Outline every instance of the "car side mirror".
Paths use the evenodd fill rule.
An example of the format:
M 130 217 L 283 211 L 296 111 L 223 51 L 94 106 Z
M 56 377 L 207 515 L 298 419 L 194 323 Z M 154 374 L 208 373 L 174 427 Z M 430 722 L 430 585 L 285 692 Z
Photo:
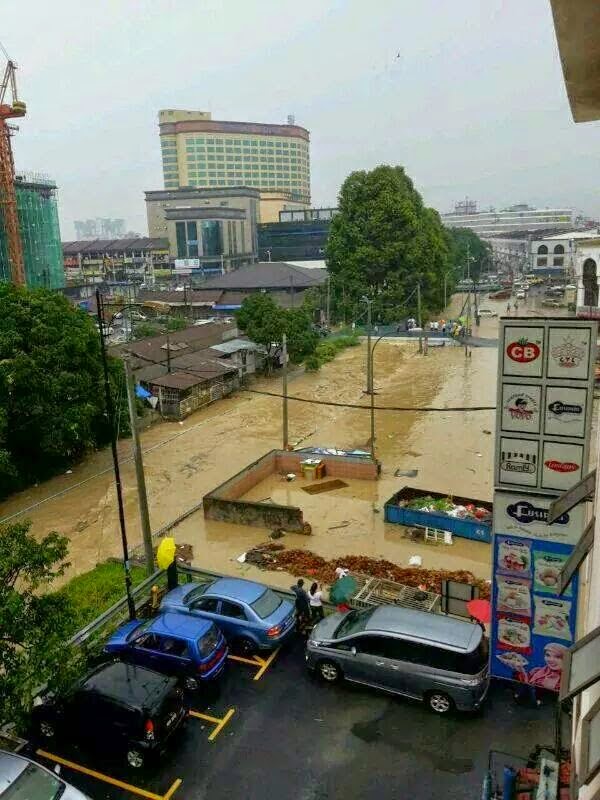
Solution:
M 354 646 L 352 646 L 350 651 L 353 656 L 356 656 L 357 654 L 357 648 Z

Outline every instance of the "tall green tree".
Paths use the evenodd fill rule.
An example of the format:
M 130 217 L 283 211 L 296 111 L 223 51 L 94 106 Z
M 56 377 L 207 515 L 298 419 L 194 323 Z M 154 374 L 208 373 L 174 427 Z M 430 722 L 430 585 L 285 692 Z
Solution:
M 491 264 L 492 249 L 490 244 L 483 241 L 472 229 L 462 228 L 448 228 L 450 247 L 451 259 L 455 274 L 459 278 L 466 278 L 468 274 L 473 280 L 478 281 L 483 270 Z
M 0 283 L 0 497 L 63 470 L 90 449 L 105 444 L 109 439 L 110 431 L 105 409 L 99 336 L 92 320 L 83 311 L 74 308 L 61 294 L 40 289 L 31 290 Z M 119 408 L 125 408 L 121 362 L 110 359 L 110 370 L 115 396 L 123 395 Z M 127 413 L 121 415 L 120 431 L 127 431 Z
M 47 682 L 51 688 L 70 678 L 70 668 L 76 658 L 66 645 L 72 612 L 69 601 L 63 595 L 44 593 L 43 589 L 55 578 L 61 576 L 68 565 L 66 561 L 68 540 L 56 533 L 50 533 L 39 541 L 29 532 L 30 522 L 0 526 L 0 727 L 7 722 L 22 723 L 31 706 L 35 690 Z
M 239 326 L 251 340 L 265 347 L 267 355 L 267 368 L 271 369 L 281 352 L 283 335 L 286 332 L 289 358 L 293 363 L 299 363 L 307 356 L 314 352 L 319 336 L 313 331 L 310 313 L 305 308 L 283 309 L 278 306 L 270 295 L 263 293 L 256 293 L 244 299 L 241 308 L 237 313 L 237 321 Z
M 420 284 L 424 311 L 437 311 L 441 307 L 443 294 L 443 276 L 450 264 L 449 243 L 438 214 L 425 206 L 420 195 L 402 167 L 382 165 L 369 172 L 354 172 L 344 181 L 339 196 L 339 211 L 332 221 L 326 252 L 327 265 L 332 281 L 332 297 L 337 317 L 355 318 L 360 314 L 360 298 L 367 294 L 373 301 L 375 319 L 395 318 L 408 311 L 414 312 L 416 308 L 416 285 Z

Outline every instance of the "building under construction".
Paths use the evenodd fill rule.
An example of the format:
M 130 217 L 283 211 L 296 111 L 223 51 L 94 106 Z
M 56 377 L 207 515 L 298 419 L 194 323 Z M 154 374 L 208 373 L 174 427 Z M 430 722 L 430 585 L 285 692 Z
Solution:
M 18 219 L 22 246 L 26 285 L 31 288 L 40 287 L 53 289 L 63 287 L 65 282 L 56 195 L 57 191 L 55 183 L 46 177 L 17 175 L 15 181 Z M 0 281 L 11 281 L 11 276 L 6 231 L 0 215 Z

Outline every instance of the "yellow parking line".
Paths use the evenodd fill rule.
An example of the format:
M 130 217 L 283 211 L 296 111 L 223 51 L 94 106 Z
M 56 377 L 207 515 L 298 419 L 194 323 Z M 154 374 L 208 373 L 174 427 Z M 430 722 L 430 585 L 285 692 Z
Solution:
M 35 752 L 38 756 L 46 758 L 66 767 L 130 792 L 148 800 L 169 800 L 182 783 L 181 779 L 176 779 L 168 790 L 165 795 L 161 795 L 148 791 L 86 767 L 43 750 L 39 749 Z
M 215 728 L 208 738 L 208 741 L 214 741 L 231 718 L 234 715 L 235 711 L 232 707 L 226 713 L 219 723 Z
M 169 800 L 182 783 L 182 780 L 178 778 L 173 783 L 169 789 L 163 797 L 163 800 Z
M 228 659 L 253 666 L 263 666 L 265 661 L 256 657 L 252 659 L 229 654 Z
M 223 718 L 218 718 L 199 712 L 192 710 L 189 711 L 189 715 L 209 722 L 215 724 L 215 728 L 208 737 L 208 741 L 213 742 L 234 714 L 236 709 L 230 708 Z
M 221 718 L 216 718 L 193 710 L 189 710 L 189 715 L 205 720 L 214 724 L 217 724 L 221 722 Z
M 279 652 L 280 648 L 278 648 L 271 653 L 271 654 L 263 663 L 261 667 L 256 674 L 252 680 L 256 681 L 260 680 L 275 659 Z

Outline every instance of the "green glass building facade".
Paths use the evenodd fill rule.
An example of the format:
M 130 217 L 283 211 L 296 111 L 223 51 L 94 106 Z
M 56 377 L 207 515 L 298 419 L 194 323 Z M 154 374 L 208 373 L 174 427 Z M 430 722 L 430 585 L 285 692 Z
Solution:
M 52 289 L 62 288 L 65 284 L 62 247 L 61 243 L 56 194 L 56 183 L 46 179 L 27 180 L 18 176 L 15 182 L 17 198 L 17 206 L 22 243 L 27 287 L 42 287 Z M 8 257 L 6 236 L 2 219 L 0 216 L 0 281 L 10 281 L 10 270 Z

